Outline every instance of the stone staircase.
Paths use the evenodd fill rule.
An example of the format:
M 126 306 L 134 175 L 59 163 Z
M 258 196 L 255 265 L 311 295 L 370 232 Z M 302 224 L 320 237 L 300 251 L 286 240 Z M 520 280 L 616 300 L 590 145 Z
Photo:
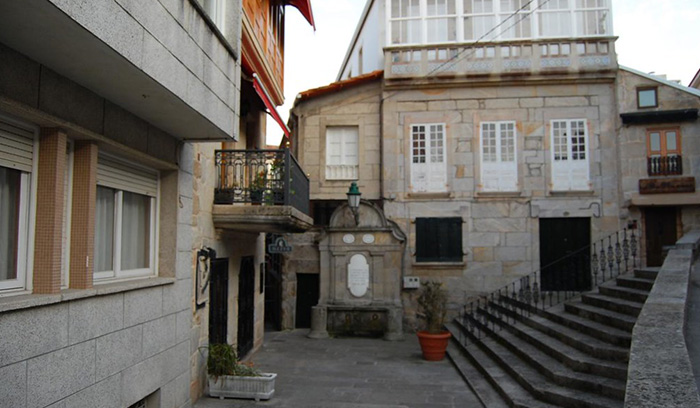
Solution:
M 627 367 L 632 330 L 658 271 L 651 269 L 642 269 L 600 285 L 596 291 L 585 293 L 566 302 L 545 309 L 505 296 L 483 303 L 473 313 L 460 317 L 447 326 L 454 336 L 448 353 L 464 377 L 485 401 L 484 405 L 490 408 L 505 406 L 521 408 L 530 407 L 575 407 L 596 408 L 623 407 L 627 375 Z M 474 368 L 482 375 L 474 377 Z

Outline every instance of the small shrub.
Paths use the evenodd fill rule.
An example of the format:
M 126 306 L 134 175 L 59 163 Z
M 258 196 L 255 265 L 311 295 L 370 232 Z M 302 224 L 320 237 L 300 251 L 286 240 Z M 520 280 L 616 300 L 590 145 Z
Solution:
M 253 367 L 252 363 L 241 363 L 233 346 L 229 344 L 210 344 L 208 347 L 207 366 L 208 374 L 216 379 L 220 376 L 230 375 L 231 376 L 260 376 L 258 370 Z
M 442 286 L 441 282 L 432 281 L 422 282 L 422 290 L 418 298 L 419 313 L 426 323 L 425 327 L 428 332 L 432 334 L 442 333 L 447 310 L 447 292 Z

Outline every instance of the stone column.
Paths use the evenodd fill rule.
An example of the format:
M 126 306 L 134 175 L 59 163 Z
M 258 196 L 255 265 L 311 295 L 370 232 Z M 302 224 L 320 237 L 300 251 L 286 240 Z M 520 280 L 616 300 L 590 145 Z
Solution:
M 328 338 L 327 325 L 327 310 L 326 306 L 319 306 L 321 305 L 312 307 L 311 331 L 308 335 L 309 338 L 319 339 Z
M 403 318 L 403 311 L 402 307 L 394 307 L 388 309 L 387 314 L 387 331 L 383 339 L 391 341 L 403 340 L 404 337 L 403 334 L 402 322 Z

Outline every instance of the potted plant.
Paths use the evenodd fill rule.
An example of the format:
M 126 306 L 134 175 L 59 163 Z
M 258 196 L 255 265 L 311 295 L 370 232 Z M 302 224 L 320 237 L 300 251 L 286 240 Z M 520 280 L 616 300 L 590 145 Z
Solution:
M 257 172 L 254 177 L 250 184 L 249 188 L 249 192 L 250 198 L 253 203 L 261 203 L 263 198 L 263 194 L 266 187 L 266 174 L 265 170 L 260 170 L 262 171 Z
M 443 360 L 447 346 L 451 334 L 444 329 L 444 325 L 447 309 L 447 292 L 442 286 L 442 282 L 429 281 L 422 283 L 422 289 L 418 299 L 419 315 L 425 322 L 425 329 L 417 332 L 423 355 L 426 360 L 433 361 Z
M 257 401 L 270 399 L 274 393 L 276 373 L 261 373 L 250 364 L 240 362 L 234 347 L 229 344 L 210 344 L 206 349 L 208 350 L 207 363 L 209 395 L 213 397 L 253 399 Z

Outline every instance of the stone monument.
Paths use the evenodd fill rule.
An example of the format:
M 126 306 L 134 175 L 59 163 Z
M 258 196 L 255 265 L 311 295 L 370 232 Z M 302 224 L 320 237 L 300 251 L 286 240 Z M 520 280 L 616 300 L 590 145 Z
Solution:
M 330 224 L 319 242 L 320 258 L 320 295 L 319 304 L 313 308 L 310 337 L 315 338 L 327 337 L 329 333 L 336 335 L 381 336 L 388 340 L 397 340 L 403 337 L 402 323 L 403 309 L 401 301 L 402 259 L 407 237 L 394 222 L 387 220 L 382 210 L 370 202 L 362 200 L 358 209 L 359 215 L 357 222 L 348 204 L 341 205 L 331 216 Z

